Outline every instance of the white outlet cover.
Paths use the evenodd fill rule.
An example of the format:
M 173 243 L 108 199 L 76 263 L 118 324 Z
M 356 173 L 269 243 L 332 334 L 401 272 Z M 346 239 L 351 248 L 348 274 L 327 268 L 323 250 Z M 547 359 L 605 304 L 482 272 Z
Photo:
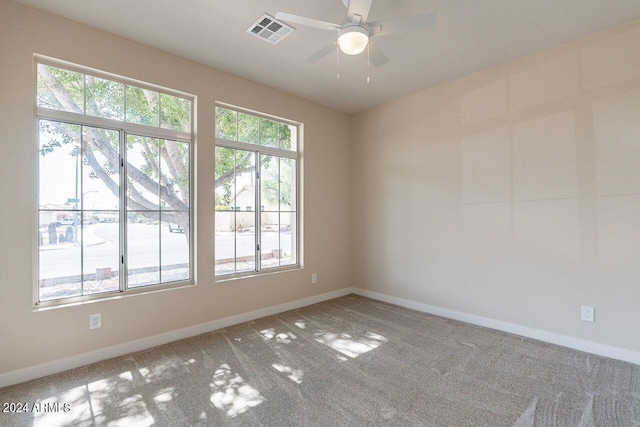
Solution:
M 312 274 L 312 284 L 313 284 L 317 283 L 318 279 L 318 275 L 316 274 Z
M 582 306 L 581 309 L 581 318 L 583 321 L 594 322 L 595 320 L 595 311 L 594 307 L 586 306 Z
M 101 313 L 93 313 L 95 314 L 90 314 L 89 323 L 90 330 L 91 329 L 96 329 L 101 327 Z

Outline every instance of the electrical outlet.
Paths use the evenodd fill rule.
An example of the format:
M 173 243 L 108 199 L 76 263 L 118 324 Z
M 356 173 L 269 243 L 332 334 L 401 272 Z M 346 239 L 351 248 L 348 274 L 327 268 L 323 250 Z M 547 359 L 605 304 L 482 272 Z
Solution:
M 311 280 L 312 284 L 316 284 L 318 281 L 318 275 L 314 273 L 313 275 L 312 273 L 312 277 Z
M 89 326 L 91 330 L 94 329 L 101 328 L 101 313 L 93 313 L 95 314 L 90 314 L 89 321 Z
M 581 318 L 583 321 L 594 322 L 595 320 L 595 311 L 594 307 L 586 306 L 582 306 L 581 309 Z

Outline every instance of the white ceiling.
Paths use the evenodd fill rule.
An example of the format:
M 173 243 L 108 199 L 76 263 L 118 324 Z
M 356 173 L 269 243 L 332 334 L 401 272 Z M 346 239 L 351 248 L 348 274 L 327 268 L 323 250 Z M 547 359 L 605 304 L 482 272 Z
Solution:
M 285 11 L 341 24 L 347 12 L 342 0 L 301 1 L 297 0 L 38 0 L 16 0 L 18 1 L 199 62 L 349 113 L 362 111 L 398 97 L 468 75 L 640 18 L 640 0 L 373 0 L 369 21 L 437 11 L 438 23 L 435 28 L 373 39 L 391 60 L 379 68 L 371 68 L 371 83 L 366 84 L 367 64 L 365 55 L 340 57 L 340 80 L 336 80 L 336 55 L 331 54 L 315 64 L 306 64 L 305 59 L 322 47 L 335 41 L 336 33 L 295 25 L 294 33 L 277 45 L 272 45 L 244 32 L 264 13 L 274 16 L 277 11 Z

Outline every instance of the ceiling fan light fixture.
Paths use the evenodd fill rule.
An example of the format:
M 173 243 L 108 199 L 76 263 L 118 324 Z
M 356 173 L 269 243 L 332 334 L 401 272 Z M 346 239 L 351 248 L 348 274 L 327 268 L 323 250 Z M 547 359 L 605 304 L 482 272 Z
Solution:
M 342 28 L 339 33 L 338 40 L 338 44 L 342 52 L 349 55 L 356 55 L 364 51 L 369 41 L 369 32 L 362 26 L 353 25 Z

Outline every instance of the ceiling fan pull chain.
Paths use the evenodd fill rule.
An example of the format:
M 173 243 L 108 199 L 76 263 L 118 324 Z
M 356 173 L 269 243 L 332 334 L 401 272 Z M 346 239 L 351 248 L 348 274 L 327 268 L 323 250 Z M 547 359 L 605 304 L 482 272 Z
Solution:
M 371 45 L 370 41 L 367 45 L 367 83 L 370 83 L 370 43 Z
M 340 79 L 339 64 L 339 47 L 337 43 L 336 46 L 336 56 L 337 72 L 336 79 L 338 80 Z

